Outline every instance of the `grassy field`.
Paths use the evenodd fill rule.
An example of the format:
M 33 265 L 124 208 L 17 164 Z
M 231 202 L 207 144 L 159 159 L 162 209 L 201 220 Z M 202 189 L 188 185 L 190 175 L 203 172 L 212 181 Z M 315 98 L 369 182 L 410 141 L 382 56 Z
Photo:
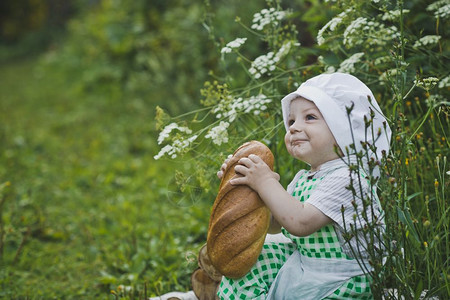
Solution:
M 167 161 L 155 162 L 154 108 L 149 97 L 145 99 L 130 99 L 120 93 L 118 87 L 103 87 L 101 91 L 92 91 L 88 97 L 81 97 L 77 90 L 77 73 L 68 78 L 56 71 L 43 68 L 35 57 L 1 65 L 0 80 L 0 261 L 0 298 L 89 298 L 112 299 L 111 289 L 117 292 L 134 289 L 136 295 L 154 295 L 172 289 L 188 289 L 190 273 L 196 267 L 189 251 L 195 253 L 204 241 L 210 204 L 168 194 L 167 173 L 172 174 L 174 165 Z

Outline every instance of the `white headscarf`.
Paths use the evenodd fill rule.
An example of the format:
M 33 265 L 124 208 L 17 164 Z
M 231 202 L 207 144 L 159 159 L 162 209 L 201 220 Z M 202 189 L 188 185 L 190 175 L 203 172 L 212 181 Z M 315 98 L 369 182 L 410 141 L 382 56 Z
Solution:
M 368 151 L 368 156 L 377 160 L 381 160 L 383 150 L 388 154 L 391 136 L 391 131 L 372 92 L 365 84 L 355 77 L 351 75 L 342 73 L 334 73 L 332 74 L 323 74 L 312 78 L 303 83 L 296 91 L 289 94 L 281 100 L 283 117 L 286 130 L 289 130 L 288 120 L 290 105 L 291 101 L 298 97 L 302 97 L 310 101 L 314 102 L 322 114 L 339 147 L 344 155 L 357 153 L 363 150 L 362 142 L 366 142 L 376 147 L 376 151 Z M 374 123 L 366 129 L 364 116 L 368 122 L 371 118 Z M 356 151 L 349 146 L 354 143 Z M 372 119 L 371 112 L 374 116 Z

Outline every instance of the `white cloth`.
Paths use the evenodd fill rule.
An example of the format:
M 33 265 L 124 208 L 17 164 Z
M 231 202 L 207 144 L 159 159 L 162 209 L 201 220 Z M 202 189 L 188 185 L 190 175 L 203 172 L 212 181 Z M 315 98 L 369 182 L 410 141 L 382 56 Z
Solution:
M 266 299 L 281 300 L 295 300 L 299 299 L 306 300 L 315 300 L 324 298 L 331 294 L 343 284 L 352 277 L 364 274 L 361 268 L 356 260 L 334 259 L 320 259 L 303 256 L 296 250 L 289 258 L 280 270 L 270 289 Z

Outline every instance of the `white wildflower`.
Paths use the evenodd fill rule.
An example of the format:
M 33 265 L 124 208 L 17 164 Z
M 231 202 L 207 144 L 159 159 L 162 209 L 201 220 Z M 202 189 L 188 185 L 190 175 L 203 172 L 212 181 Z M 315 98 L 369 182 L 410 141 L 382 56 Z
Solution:
M 223 143 L 227 143 L 228 141 L 228 135 L 227 128 L 229 127 L 230 123 L 223 121 L 221 121 L 219 125 L 210 129 L 208 133 L 205 136 L 205 138 L 210 138 L 213 142 L 213 143 L 217 145 L 221 145 Z
M 440 18 L 445 19 L 450 16 L 450 3 L 447 1 L 449 0 L 440 0 L 442 1 L 437 1 L 427 6 L 427 11 L 435 12 L 434 13 L 435 18 Z
M 261 95 L 253 96 L 251 97 L 242 102 L 242 108 L 244 112 L 245 113 L 249 113 L 253 112 L 254 115 L 258 115 L 262 111 L 268 110 L 267 109 L 267 104 L 271 102 L 271 99 L 267 98 L 267 96 L 260 94 Z
M 449 75 L 446 77 L 441 79 L 438 86 L 439 88 L 443 88 L 450 87 L 450 75 Z
M 336 72 L 336 70 L 334 66 L 326 66 L 324 72 L 324 73 L 329 74 Z
M 280 20 L 281 20 L 285 17 L 287 13 L 284 11 L 278 11 L 274 8 L 269 8 L 271 9 L 264 9 L 262 10 L 258 13 L 254 14 L 253 19 L 253 23 L 251 27 L 252 29 L 259 30 L 259 31 L 263 30 L 266 25 L 271 24 L 274 26 L 278 25 Z
M 262 55 L 258 57 L 253 61 L 251 66 L 249 70 L 250 74 L 255 75 L 253 76 L 257 79 L 261 77 L 261 76 L 269 71 L 271 71 L 275 70 L 276 63 L 281 59 L 275 55 L 274 52 L 270 52 L 265 55 Z
M 439 35 L 427 35 L 421 38 L 417 41 L 415 43 L 413 46 L 415 48 L 419 48 L 420 46 L 433 45 L 437 44 L 441 38 L 441 36 Z
M 162 156 L 167 155 L 172 159 L 176 158 L 178 154 L 185 152 L 188 147 L 196 140 L 198 136 L 194 135 L 187 138 L 183 138 L 174 140 L 172 144 L 164 146 L 157 155 L 154 156 L 154 159 L 157 160 L 161 158 Z
M 267 110 L 267 104 L 271 102 L 271 99 L 267 98 L 267 96 L 260 94 L 261 95 L 253 96 L 247 99 L 242 98 L 242 97 L 234 99 L 225 99 L 219 103 L 219 104 L 213 111 L 218 119 L 223 118 L 227 118 L 231 123 L 235 120 L 239 113 L 252 113 L 256 115 L 263 111 Z
M 318 45 L 322 45 L 325 41 L 323 35 L 326 30 L 329 30 L 330 32 L 334 31 L 337 26 L 338 26 L 351 10 L 352 9 L 348 9 L 345 11 L 340 13 L 340 14 L 333 18 L 326 24 L 320 29 L 317 35 L 317 39 Z
M 157 160 L 159 159 L 167 153 L 172 153 L 172 150 L 174 148 L 170 145 L 165 145 L 160 151 L 157 155 L 154 156 L 154 159 Z
M 321 54 L 320 56 L 318 56 L 317 60 L 319 64 L 323 64 L 321 65 L 325 64 L 324 58 Z
M 382 20 L 387 21 L 394 21 L 399 18 L 401 14 L 406 14 L 410 12 L 410 10 L 406 9 L 402 9 L 404 10 L 398 10 L 388 11 L 382 16 Z
M 346 29 L 344 32 L 343 36 L 344 38 L 343 43 L 346 44 L 350 44 L 350 37 L 351 37 L 358 34 L 362 27 L 368 23 L 366 18 L 362 17 L 360 17 L 355 20 L 351 22 L 351 23 Z
M 441 7 L 437 10 L 436 10 L 434 14 L 436 18 L 441 17 L 439 18 L 445 19 L 450 16 L 450 4 L 448 4 L 446 5 Z
M 355 72 L 355 64 L 359 62 L 360 62 L 361 58 L 364 54 L 363 52 L 359 52 L 354 54 L 350 57 L 343 61 L 340 65 L 338 72 L 351 73 Z
M 241 46 L 246 42 L 247 38 L 236 38 L 236 39 L 228 43 L 227 43 L 225 47 L 221 49 L 221 53 L 231 53 L 233 49 L 239 48 Z
M 257 79 L 258 79 L 263 75 L 267 73 L 269 76 L 276 68 L 276 64 L 284 57 L 289 53 L 292 46 L 300 46 L 300 43 L 292 41 L 287 41 L 279 49 L 276 54 L 274 52 L 270 52 L 264 55 L 259 56 L 252 62 L 251 66 L 248 71 L 252 75 Z
M 336 72 L 336 70 L 334 66 L 328 65 L 325 61 L 323 56 L 319 56 L 317 60 L 319 64 L 323 66 L 324 68 L 324 73 L 328 74 Z
M 168 125 L 160 132 L 158 139 L 158 143 L 159 145 L 167 139 L 172 131 L 175 130 L 189 134 L 193 133 L 192 132 L 189 128 L 181 126 L 175 123 L 172 123 Z
M 292 46 L 300 46 L 300 43 L 298 42 L 290 41 L 286 41 L 280 48 L 276 54 L 275 56 L 278 58 L 278 61 L 282 59 L 284 57 L 289 53 Z
M 349 47 L 359 45 L 365 44 L 367 46 L 376 46 L 374 45 L 382 46 L 391 41 L 400 37 L 399 31 L 396 26 L 387 27 L 383 24 L 376 21 L 369 21 L 367 18 L 360 17 L 352 22 L 346 29 L 343 34 L 343 44 L 349 46 Z
M 434 88 L 439 81 L 439 79 L 435 77 L 427 77 L 429 78 L 418 79 L 414 80 L 414 82 L 417 86 L 422 88 L 426 90 L 430 90 L 430 89 Z

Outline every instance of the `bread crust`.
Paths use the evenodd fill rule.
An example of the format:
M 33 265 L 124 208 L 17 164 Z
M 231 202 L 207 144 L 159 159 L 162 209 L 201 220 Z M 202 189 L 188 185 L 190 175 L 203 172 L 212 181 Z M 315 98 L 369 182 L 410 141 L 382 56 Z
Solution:
M 246 185 L 232 186 L 229 181 L 236 175 L 234 168 L 240 159 L 251 154 L 257 155 L 273 170 L 274 157 L 269 148 L 259 141 L 252 141 L 244 144 L 237 149 L 228 163 L 219 187 L 219 191 L 212 208 L 207 237 L 207 252 L 213 266 L 223 275 L 230 278 L 239 278 L 245 275 L 255 263 L 261 251 L 270 222 L 270 211 L 255 191 Z

